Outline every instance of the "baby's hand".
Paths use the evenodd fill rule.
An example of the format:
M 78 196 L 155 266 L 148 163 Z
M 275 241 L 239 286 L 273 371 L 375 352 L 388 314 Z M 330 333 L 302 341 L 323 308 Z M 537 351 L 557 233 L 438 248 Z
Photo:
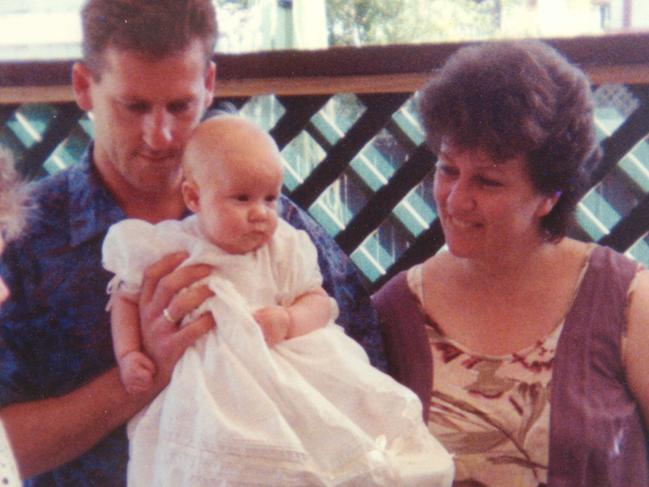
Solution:
M 281 306 L 275 305 L 259 309 L 252 314 L 254 318 L 260 326 L 266 342 L 270 347 L 286 339 L 289 332 L 291 317 L 287 309 Z
M 153 382 L 153 376 L 155 372 L 155 366 L 152 360 L 146 355 L 139 351 L 131 351 L 123 356 L 119 361 L 120 371 L 120 375 L 123 383 L 129 393 L 134 394 L 144 392 L 152 386 Z

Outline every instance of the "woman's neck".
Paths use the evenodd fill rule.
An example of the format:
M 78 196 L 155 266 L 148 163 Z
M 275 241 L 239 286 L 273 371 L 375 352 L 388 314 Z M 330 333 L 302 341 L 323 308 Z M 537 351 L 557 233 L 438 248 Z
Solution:
M 463 270 L 466 285 L 476 288 L 487 289 L 500 293 L 520 290 L 528 282 L 537 281 L 542 273 L 552 269 L 563 246 L 563 240 L 557 243 L 540 239 L 534 245 L 518 246 L 514 249 L 505 249 L 499 254 L 487 259 L 460 259 L 459 264 Z

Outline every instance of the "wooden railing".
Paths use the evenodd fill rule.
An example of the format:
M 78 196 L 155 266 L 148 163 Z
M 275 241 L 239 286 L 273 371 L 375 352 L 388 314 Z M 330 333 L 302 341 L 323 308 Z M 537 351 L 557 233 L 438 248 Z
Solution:
M 287 165 L 286 193 L 319 220 L 363 271 L 371 288 L 379 287 L 387 277 L 437 251 L 443 244 L 443 237 L 430 196 L 431 172 L 435 158 L 425 147 L 412 102 L 413 95 L 460 44 L 333 48 L 325 51 L 278 51 L 239 55 L 216 55 L 219 82 L 214 103 L 227 101 L 261 121 L 283 150 Z M 649 264 L 649 243 L 643 239 L 649 230 L 649 146 L 646 140 L 649 129 L 649 33 L 601 37 L 547 40 L 590 75 L 598 104 L 598 125 L 605 157 L 592 174 L 592 191 L 585 195 L 578 211 L 580 227 L 572 234 L 583 239 L 600 241 Z M 19 157 L 20 171 L 34 179 L 75 161 L 92 132 L 90 121 L 74 104 L 69 78 L 72 61 L 0 64 L 0 142 L 10 146 Z

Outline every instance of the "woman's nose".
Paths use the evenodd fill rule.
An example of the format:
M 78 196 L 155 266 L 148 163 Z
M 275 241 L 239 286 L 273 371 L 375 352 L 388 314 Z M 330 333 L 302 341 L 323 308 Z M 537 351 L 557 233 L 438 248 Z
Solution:
M 451 186 L 447 199 L 447 206 L 452 209 L 460 210 L 464 211 L 473 209 L 476 205 L 475 197 L 469 183 L 461 180 L 456 180 Z

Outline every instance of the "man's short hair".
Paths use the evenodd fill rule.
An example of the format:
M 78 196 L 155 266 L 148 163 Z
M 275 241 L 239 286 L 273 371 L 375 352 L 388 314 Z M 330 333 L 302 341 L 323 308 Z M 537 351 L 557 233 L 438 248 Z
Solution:
M 203 44 L 207 67 L 214 51 L 217 33 L 216 13 L 211 0 L 88 0 L 81 11 L 82 29 L 82 47 L 83 61 L 90 69 L 94 77 L 98 79 L 101 75 L 104 52 L 109 46 L 120 50 L 135 51 L 153 59 L 159 59 L 181 52 L 197 39 Z

